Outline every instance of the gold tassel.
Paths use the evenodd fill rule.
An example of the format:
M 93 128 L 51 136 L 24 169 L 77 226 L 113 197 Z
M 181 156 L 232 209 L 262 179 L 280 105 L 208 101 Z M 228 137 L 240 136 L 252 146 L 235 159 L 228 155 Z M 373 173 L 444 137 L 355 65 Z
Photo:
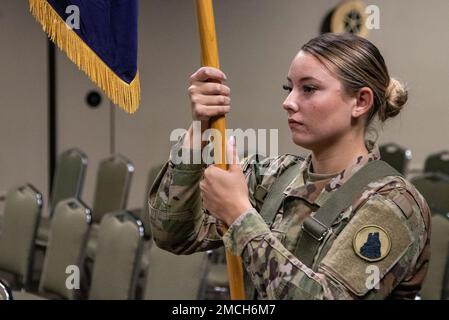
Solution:
M 132 82 L 128 84 L 117 76 L 89 46 L 72 30 L 67 27 L 65 22 L 46 0 L 29 0 L 30 10 L 37 21 L 41 23 L 43 29 L 51 40 L 63 51 L 67 54 L 68 58 L 87 74 L 88 77 L 101 88 L 112 101 L 128 113 L 133 113 L 138 109 L 140 101 L 140 81 L 138 71 Z

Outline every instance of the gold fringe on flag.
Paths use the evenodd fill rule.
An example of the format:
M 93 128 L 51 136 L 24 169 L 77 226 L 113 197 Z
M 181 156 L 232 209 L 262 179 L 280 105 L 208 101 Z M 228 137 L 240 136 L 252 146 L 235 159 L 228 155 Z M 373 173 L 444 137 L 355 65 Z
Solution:
M 93 50 L 72 30 L 68 28 L 65 22 L 46 0 L 29 0 L 30 10 L 33 15 L 42 26 L 50 39 L 62 50 L 67 54 L 68 58 L 87 74 L 88 77 L 99 86 L 114 103 L 129 113 L 133 113 L 138 109 L 140 101 L 140 83 L 138 71 L 132 82 L 128 84 L 115 74 Z

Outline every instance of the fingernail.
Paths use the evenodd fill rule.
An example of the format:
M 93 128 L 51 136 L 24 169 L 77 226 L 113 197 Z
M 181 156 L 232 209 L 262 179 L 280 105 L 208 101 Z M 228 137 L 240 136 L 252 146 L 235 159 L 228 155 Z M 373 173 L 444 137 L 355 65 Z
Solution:
M 235 146 L 235 140 L 234 136 L 231 136 L 229 139 L 230 144 L 233 146 Z

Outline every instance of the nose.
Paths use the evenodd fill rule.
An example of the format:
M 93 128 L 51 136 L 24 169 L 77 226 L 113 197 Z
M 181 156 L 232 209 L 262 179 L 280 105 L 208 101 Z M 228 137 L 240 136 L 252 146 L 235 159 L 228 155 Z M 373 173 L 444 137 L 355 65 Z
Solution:
M 288 113 L 292 113 L 297 112 L 299 108 L 297 103 L 293 98 L 293 91 L 292 91 L 283 102 L 283 107 Z

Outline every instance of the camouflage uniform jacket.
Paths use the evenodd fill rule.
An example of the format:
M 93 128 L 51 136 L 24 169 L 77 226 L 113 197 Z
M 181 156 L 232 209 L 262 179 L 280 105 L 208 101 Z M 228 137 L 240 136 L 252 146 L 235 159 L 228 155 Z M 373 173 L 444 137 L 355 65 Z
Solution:
M 368 185 L 351 206 L 342 212 L 332 227 L 331 235 L 319 252 L 326 252 L 318 260 L 318 266 L 311 270 L 293 255 L 301 230 L 302 221 L 317 210 L 345 181 L 366 163 L 379 157 L 375 151 L 366 156 L 357 158 L 353 165 L 334 176 L 322 176 L 310 173 L 311 157 L 305 159 L 292 155 L 284 155 L 259 161 L 256 156 L 245 159 L 242 164 L 247 181 L 252 209 L 240 216 L 229 228 L 225 235 L 221 234 L 221 223 L 202 208 L 199 185 L 205 165 L 197 164 L 174 164 L 170 159 L 165 165 L 152 187 L 149 197 L 150 219 L 155 242 L 162 248 L 178 254 L 185 254 L 212 249 L 223 245 L 234 254 L 240 256 L 257 292 L 257 299 L 413 299 L 419 290 L 426 274 L 430 253 L 430 214 L 426 202 L 411 184 L 401 177 L 387 177 Z M 259 214 L 262 203 L 255 198 L 255 191 L 258 185 L 269 188 L 278 175 L 292 164 L 298 161 L 302 163 L 297 176 L 284 191 L 286 197 L 270 229 Z M 356 240 L 370 226 L 383 235 L 383 241 L 369 241 L 371 234 L 361 242 Z M 379 261 L 368 260 L 369 254 L 359 254 L 372 245 L 382 252 Z

